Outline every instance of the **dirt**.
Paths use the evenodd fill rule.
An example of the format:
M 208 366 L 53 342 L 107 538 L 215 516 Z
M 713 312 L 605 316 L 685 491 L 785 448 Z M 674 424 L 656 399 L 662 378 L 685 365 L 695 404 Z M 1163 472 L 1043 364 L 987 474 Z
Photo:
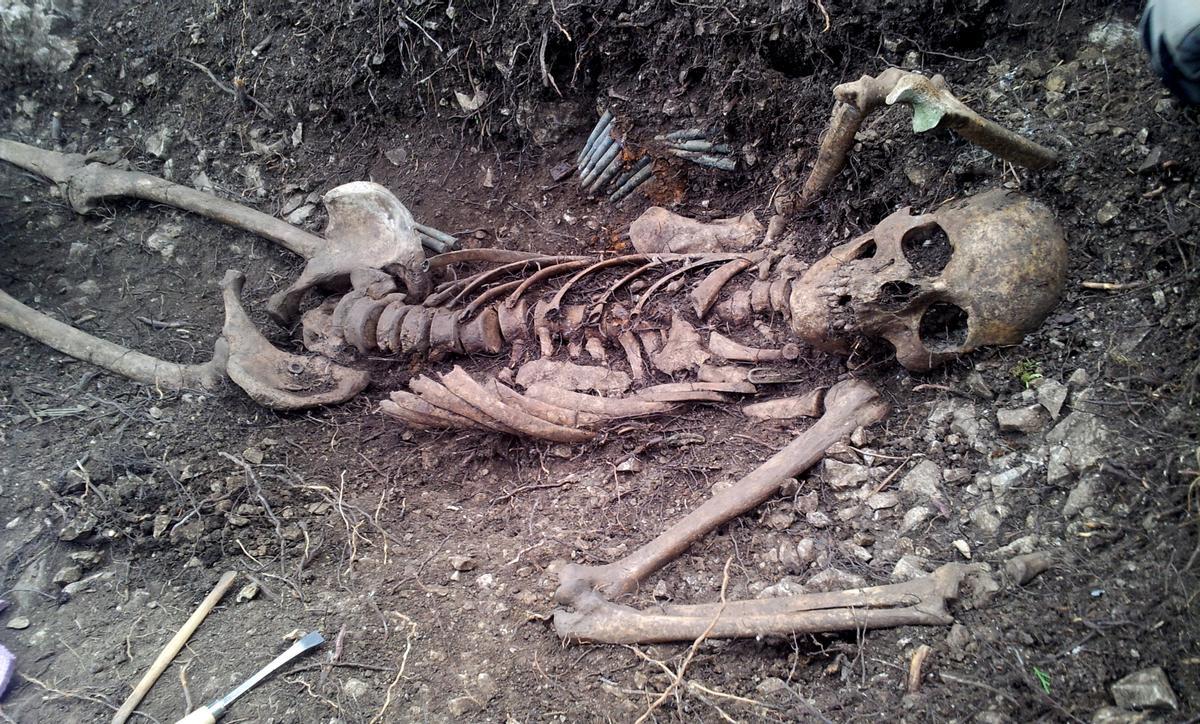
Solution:
M 904 206 L 930 210 L 946 199 L 1000 186 L 1019 189 L 1053 208 L 1071 245 L 1066 293 L 1048 320 L 1021 345 L 983 350 L 933 373 L 913 376 L 872 346 L 843 359 L 806 349 L 791 394 L 853 374 L 877 385 L 894 408 L 884 424 L 837 457 L 869 468 L 869 485 L 899 493 L 900 505 L 869 512 L 821 469 L 691 549 L 629 600 L 716 601 L 728 558 L 731 599 L 835 569 L 844 580 L 886 584 L 903 555 L 933 566 L 971 556 L 996 568 L 1023 546 L 1054 551 L 1057 565 L 1024 587 L 962 597 L 955 625 L 702 644 L 678 693 L 652 715 L 655 720 L 1089 721 L 1121 677 L 1162 666 L 1180 703 L 1168 721 L 1200 715 L 1196 489 L 1200 336 L 1196 117 L 1162 92 L 1137 46 L 1135 3 L 1009 1 L 749 4 L 391 4 L 171 0 L 84 5 L 28 25 L 37 41 L 11 44 L 28 27 L 10 24 L 0 76 L 0 136 L 65 151 L 105 151 L 141 170 L 193 184 L 202 172 L 217 192 L 271 213 L 290 214 L 336 184 L 369 178 L 391 188 L 420 221 L 456 234 L 468 244 L 557 253 L 621 251 L 628 226 L 653 200 L 705 221 L 755 210 L 765 224 L 777 185 L 803 179 L 828 116 L 831 86 L 896 63 L 939 74 L 976 110 L 1061 152 L 1059 168 L 1035 173 L 1005 165 L 947 131 L 914 136 L 902 109 L 873 117 L 832 193 L 793 223 L 780 243 L 808 262 Z M 18 674 L 0 709 L 10 721 L 105 721 L 224 570 L 241 579 L 140 706 L 143 719 L 166 722 L 222 694 L 286 647 L 290 632 L 320 629 L 330 642 L 239 701 L 229 716 L 239 721 L 636 720 L 672 681 L 653 658 L 677 671 L 689 646 L 563 646 L 549 626 L 554 561 L 612 562 L 782 447 L 804 424 L 747 427 L 736 405 L 708 405 L 638 422 L 596 444 L 568 447 L 486 434 L 412 432 L 374 412 L 375 404 L 418 372 L 450 368 L 416 359 L 366 358 L 374 383 L 345 406 L 277 415 L 236 394 L 163 393 L 96 370 L 9 331 L 0 331 L 0 409 L 0 641 L 18 657 Z M 100 337 L 179 362 L 207 360 L 222 322 L 217 282 L 231 266 L 247 273 L 245 300 L 254 320 L 277 345 L 298 352 L 299 331 L 279 329 L 262 311 L 266 297 L 296 276 L 302 261 L 263 240 L 159 206 L 120 202 L 82 218 L 43 181 L 8 167 L 0 171 L 0 289 Z M 635 148 L 679 127 L 711 128 L 738 153 L 739 171 L 721 172 L 671 160 L 639 195 L 616 208 L 550 176 L 556 164 L 573 161 L 601 109 L 612 109 Z M 1029 434 L 998 430 L 997 411 L 1034 404 L 1049 380 L 1070 390 L 1062 415 Z M 1101 427 L 1099 454 L 1081 470 L 1052 479 L 1053 456 L 1083 439 L 1071 431 L 1091 423 Z M 928 461 L 939 471 L 940 510 L 904 482 Z M 933 648 L 919 692 L 906 693 L 909 659 L 922 643 Z M 811 564 L 779 553 L 805 539 L 815 549 Z M 504 357 L 465 360 L 471 372 L 500 372 Z M 902 533 L 903 518 L 924 506 L 929 517 Z M 934 239 L 923 258 L 931 270 L 944 263 Z M 319 203 L 303 223 L 321 229 Z

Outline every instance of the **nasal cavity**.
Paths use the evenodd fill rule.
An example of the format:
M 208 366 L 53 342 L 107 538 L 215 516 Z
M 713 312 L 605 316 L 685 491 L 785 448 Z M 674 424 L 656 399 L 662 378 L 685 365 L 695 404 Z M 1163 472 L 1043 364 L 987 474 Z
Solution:
M 877 250 L 877 243 L 872 239 L 863 243 L 856 251 L 852 259 L 865 259 L 874 257 Z
M 925 277 L 934 277 L 940 275 L 949 262 L 953 254 L 953 248 L 945 231 L 937 223 L 929 223 L 909 230 L 902 238 L 902 253 L 917 275 Z
M 898 310 L 906 306 L 915 298 L 919 291 L 919 287 L 904 281 L 893 281 L 883 284 L 880 288 L 878 302 L 880 307 L 886 310 L 893 311 Z
M 919 328 L 919 335 L 922 341 L 929 350 L 937 352 L 951 352 L 960 350 L 967 340 L 969 315 L 962 308 L 950 303 L 938 302 L 929 306 L 921 317 Z

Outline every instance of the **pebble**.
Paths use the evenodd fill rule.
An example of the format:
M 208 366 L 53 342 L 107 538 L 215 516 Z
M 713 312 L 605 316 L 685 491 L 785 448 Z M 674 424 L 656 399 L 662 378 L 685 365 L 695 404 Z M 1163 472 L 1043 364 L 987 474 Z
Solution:
M 972 557 L 972 552 L 970 547 L 966 540 L 962 539 L 957 539 L 951 543 L 959 553 L 966 559 L 970 560 Z
M 836 488 L 845 488 L 858 486 L 870 479 L 870 470 L 867 466 L 842 462 L 832 459 L 826 458 L 823 463 L 825 478 L 829 485 Z
M 242 457 L 248 462 L 255 465 L 263 463 L 264 458 L 264 453 L 256 448 L 252 447 L 245 449 L 242 453 Z
M 62 586 L 79 581 L 82 577 L 82 568 L 77 565 L 73 565 L 62 568 L 54 574 L 52 581 L 56 584 Z
M 1126 709 L 1146 709 L 1150 708 L 1178 710 L 1179 705 L 1165 672 L 1161 667 L 1150 667 L 1128 675 L 1112 685 L 1110 689 L 1115 702 L 1120 707 Z
M 923 460 L 915 466 L 901 479 L 899 486 L 901 490 L 925 498 L 941 498 L 940 486 L 942 479 L 942 472 L 940 467 L 935 463 L 929 460 Z
M 1050 415 L 1053 420 L 1057 420 L 1068 396 L 1068 387 L 1054 380 L 1041 379 L 1036 388 L 1038 402 Z
M 475 569 L 477 564 L 471 556 L 463 555 L 451 555 L 450 560 L 451 566 L 456 571 L 465 572 Z
M 236 602 L 240 603 L 250 601 L 257 597 L 260 590 L 259 585 L 254 582 L 250 582 L 243 586 L 240 590 L 236 597 Z
M 1062 509 L 1062 513 L 1065 518 L 1072 518 L 1093 505 L 1101 483 L 1099 476 L 1095 474 L 1089 474 L 1083 476 L 1074 488 L 1069 493 Z
M 866 580 L 861 576 L 834 568 L 827 568 L 811 577 L 805 583 L 805 588 L 815 591 L 837 591 L 866 586 Z
M 801 565 L 807 566 L 816 560 L 817 555 L 816 542 L 811 538 L 803 538 L 797 543 L 796 548 L 797 559 Z
M 6 625 L 7 628 L 14 630 L 23 630 L 28 628 L 32 624 L 28 618 L 21 616 L 10 619 Z
M 1135 713 L 1113 706 L 1105 706 L 1094 712 L 1090 720 L 1091 724 L 1147 724 L 1150 720 L 1145 713 Z
M 927 520 L 932 514 L 931 508 L 923 506 L 915 506 L 907 511 L 903 517 L 899 533 L 906 533 Z
M 1112 222 L 1120 213 L 1120 209 L 1114 202 L 1110 201 L 1104 204 L 1097 212 L 1095 217 L 1097 222 L 1102 225 L 1106 225 Z
M 668 585 L 665 580 L 659 580 L 652 592 L 652 597 L 657 600 L 666 600 L 671 598 L 670 590 Z
M 480 703 L 470 696 L 460 696 L 449 701 L 447 707 L 450 713 L 456 717 L 461 717 L 481 711 L 483 707 Z
M 874 510 L 888 509 L 896 507 L 899 503 L 899 499 L 898 495 L 892 492 L 881 492 L 874 494 L 867 498 L 866 502 L 867 506 Z
M 832 522 L 828 515 L 820 511 L 813 511 L 806 514 L 806 522 L 810 525 L 818 529 L 828 527 Z
M 770 528 L 780 531 L 785 530 L 791 526 L 795 520 L 795 515 L 792 511 L 782 510 L 771 514 L 767 519 L 767 524 Z
M 342 685 L 342 692 L 347 696 L 353 699 L 357 699 L 366 695 L 370 690 L 370 685 L 360 679 L 354 678 L 349 678 Z
M 1028 433 L 1038 432 L 1046 425 L 1045 412 L 1041 405 L 1037 404 L 1024 407 L 997 410 L 997 420 L 1001 431 Z
M 926 559 L 920 556 L 910 554 L 901 557 L 894 567 L 891 575 L 891 579 L 898 582 L 907 581 L 927 575 L 928 571 L 928 563 Z
M 767 677 L 759 681 L 755 688 L 759 693 L 768 694 L 783 690 L 787 688 L 787 684 L 783 680 L 776 677 Z

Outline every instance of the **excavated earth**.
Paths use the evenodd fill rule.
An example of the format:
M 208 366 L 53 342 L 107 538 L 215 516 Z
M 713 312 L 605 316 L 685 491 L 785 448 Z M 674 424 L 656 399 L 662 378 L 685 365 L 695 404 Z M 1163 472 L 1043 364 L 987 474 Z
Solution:
M 1060 151 L 1062 165 L 1039 173 L 1008 166 L 945 131 L 915 136 L 902 108 L 872 117 L 830 195 L 798 218 L 778 244 L 809 262 L 906 204 L 923 211 L 951 198 L 996 187 L 1018 189 L 1054 209 L 1071 248 L 1066 291 L 1050 318 L 1019 346 L 985 350 L 930 374 L 912 375 L 876 350 L 841 359 L 806 348 L 783 392 L 798 394 L 848 374 L 874 383 L 894 407 L 889 417 L 764 506 L 724 527 L 646 583 L 631 603 L 716 601 L 728 559 L 730 598 L 891 582 L 967 557 L 997 569 L 1018 552 L 1052 551 L 1057 565 L 1022 588 L 964 591 L 951 626 L 703 643 L 654 721 L 1185 721 L 1200 715 L 1198 499 L 1200 360 L 1197 119 L 1159 88 L 1138 45 L 1135 2 L 1009 0 L 725 3 L 518 3 L 121 0 L 70 3 L 12 0 L 0 29 L 0 137 L 126 162 L 321 230 L 320 192 L 364 178 L 390 187 L 420 221 L 456 234 L 465 244 L 568 254 L 624 250 L 629 223 L 654 202 L 703 220 L 769 211 L 772 192 L 807 173 L 837 84 L 896 65 L 942 75 L 979 112 Z M 0 627 L 0 642 L 16 656 L 17 674 L 0 701 L 1 721 L 104 722 L 224 570 L 241 579 L 147 696 L 138 717 L 165 723 L 222 694 L 286 647 L 288 634 L 319 628 L 330 642 L 236 703 L 231 720 L 265 722 L 637 720 L 672 682 L 689 646 L 563 646 L 549 625 L 556 559 L 598 564 L 619 558 L 778 449 L 808 423 L 748 425 L 737 404 L 699 406 L 629 425 L 592 444 L 570 447 L 480 433 L 411 431 L 375 412 L 378 401 L 416 374 L 450 369 L 418 359 L 365 358 L 374 383 L 351 403 L 305 413 L 273 414 L 239 394 L 162 393 L 94 369 L 11 332 L 0 331 Z M 281 347 L 299 352 L 299 333 L 272 325 L 262 303 L 297 274 L 301 261 L 265 241 L 164 207 L 123 201 L 81 218 L 43 181 L 9 167 L 0 168 L 0 288 L 30 305 L 98 336 L 178 362 L 206 360 L 222 320 L 217 282 L 230 267 L 247 273 L 246 302 L 256 323 Z M 552 169 L 573 159 L 601 110 L 612 108 L 635 145 L 676 128 L 713 127 L 735 150 L 740 169 L 729 173 L 676 162 L 621 207 L 590 199 Z M 1113 683 L 1154 666 L 1162 669 L 1178 705 L 1135 715 L 1114 710 Z M 909 661 L 920 645 L 932 647 L 918 692 L 906 689 Z M 469 372 L 496 375 L 509 359 L 463 359 Z M 238 96 L 235 75 L 259 105 Z

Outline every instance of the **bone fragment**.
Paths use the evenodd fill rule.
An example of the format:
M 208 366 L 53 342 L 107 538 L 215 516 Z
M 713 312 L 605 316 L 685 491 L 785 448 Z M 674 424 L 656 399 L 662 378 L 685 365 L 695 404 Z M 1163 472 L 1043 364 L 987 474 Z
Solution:
M 603 364 L 607 362 L 607 352 L 600 337 L 592 335 L 587 335 L 584 345 L 584 348 L 591 358 Z
M 722 289 L 733 277 L 750 267 L 753 262 L 751 258 L 741 258 L 728 262 L 712 272 L 692 291 L 693 308 L 699 318 L 703 319 L 716 301 Z
M 493 248 L 481 248 L 477 249 L 466 249 L 448 252 L 437 256 L 429 260 L 431 269 L 440 269 L 463 263 L 482 263 L 503 264 L 534 259 L 545 255 L 539 253 Z
M 390 393 L 391 406 L 385 406 L 381 403 L 381 412 L 395 416 L 406 421 L 416 420 L 416 426 L 424 428 L 489 429 L 468 418 L 436 406 L 422 398 L 407 391 L 399 390 Z
M 220 337 L 215 341 L 212 360 L 204 364 L 186 365 L 164 361 L 98 338 L 34 310 L 0 290 L 0 324 L 49 346 L 72 357 L 95 365 L 137 382 L 168 390 L 191 389 L 213 391 L 220 388 L 226 377 L 225 369 L 229 347 L 224 338 Z
M 734 383 L 712 382 L 684 382 L 682 383 L 669 383 L 652 386 L 641 389 L 634 396 L 638 398 L 660 402 L 675 402 L 702 401 L 721 402 L 727 399 L 723 393 L 748 394 L 755 394 L 757 390 L 754 385 L 747 382 Z
M 503 340 L 497 311 L 493 308 L 487 308 L 466 323 L 460 326 L 458 332 L 460 344 L 465 353 L 480 353 L 492 355 L 498 354 L 502 350 Z
M 271 297 L 267 311 L 279 322 L 288 323 L 298 315 L 300 304 L 309 288 L 320 285 L 343 285 L 354 270 L 365 268 L 386 270 L 401 275 L 412 299 L 423 299 L 430 286 L 428 263 L 408 210 L 386 188 L 370 182 L 353 182 L 330 190 L 323 199 L 330 219 L 324 238 L 303 231 L 282 220 L 219 197 L 140 172 L 126 171 L 97 163 L 87 163 L 84 156 L 46 151 L 0 138 L 0 159 L 39 173 L 60 185 L 75 211 L 88 214 L 104 199 L 126 196 L 171 205 L 262 236 L 307 259 L 300 277 L 289 288 Z
M 742 408 L 743 414 L 752 419 L 763 420 L 790 420 L 799 417 L 819 417 L 823 412 L 824 389 L 817 389 L 800 396 L 787 397 L 774 399 L 747 405 Z
M 345 318 L 342 333 L 348 344 L 353 345 L 361 355 L 377 348 L 377 330 L 383 313 L 391 303 L 402 303 L 407 296 L 403 294 L 390 294 L 381 299 L 363 298 L 353 305 Z
M 527 363 L 520 368 L 516 375 L 516 383 L 525 389 L 539 383 L 545 383 L 558 388 L 573 390 L 593 390 L 598 392 L 619 393 L 628 390 L 631 385 L 630 377 L 621 371 L 542 358 Z
M 652 401 L 634 397 L 624 398 L 601 397 L 555 387 L 541 382 L 528 387 L 524 396 L 568 409 L 573 409 L 611 419 L 626 418 L 665 413 L 675 409 L 675 404 Z
M 954 621 L 947 604 L 958 597 L 960 583 L 979 566 L 952 563 L 944 565 L 927 576 L 898 584 L 825 593 L 809 594 L 761 600 L 727 602 L 723 611 L 717 605 L 677 606 L 641 611 L 605 600 L 597 590 L 585 589 L 574 600 L 575 611 L 557 610 L 554 615 L 555 632 L 564 640 L 622 644 L 694 641 L 706 632 L 710 639 L 746 638 L 885 628 L 908 625 L 947 625 Z
M 506 404 L 494 393 L 488 391 L 461 368 L 457 366 L 450 372 L 442 376 L 442 382 L 450 391 L 483 413 L 521 434 L 556 442 L 571 443 L 583 442 L 595 438 L 594 433 L 549 422 L 530 414 L 519 408 Z
M 752 317 L 751 296 L 749 290 L 740 290 L 735 292 L 727 299 L 716 305 L 716 313 L 721 319 L 736 325 L 745 323 Z
M 516 434 L 515 430 L 492 418 L 458 396 L 441 384 L 422 375 L 412 379 L 409 383 L 410 389 L 431 405 L 439 408 L 460 417 L 465 417 L 484 429 L 511 434 Z
M 323 356 L 303 356 L 286 353 L 274 347 L 255 327 L 241 305 L 240 296 L 245 279 L 241 272 L 231 270 L 226 272 L 221 284 L 225 306 L 225 320 L 223 335 L 229 344 L 229 357 L 226 368 L 230 378 L 259 404 L 278 410 L 295 410 L 344 402 L 363 390 L 370 381 L 367 373 L 338 365 Z
M 506 305 L 501 304 L 497 306 L 498 319 L 502 336 L 506 341 L 513 342 L 529 338 L 529 330 L 527 326 L 528 310 L 527 303 L 523 300 L 511 308 Z
M 453 310 L 441 309 L 434 309 L 430 323 L 429 332 L 429 350 L 432 358 L 441 359 L 450 354 L 461 354 L 463 350 L 458 334 L 457 312 Z
M 400 351 L 412 354 L 424 354 L 429 348 L 429 337 L 432 314 L 428 308 L 413 306 L 403 317 L 400 330 Z
M 732 487 L 725 489 L 680 520 L 659 536 L 619 561 L 599 566 L 566 565 L 559 572 L 560 585 L 554 596 L 559 603 L 570 606 L 592 591 L 598 591 L 602 596 L 612 597 L 631 591 L 644 579 L 676 558 L 693 543 L 726 522 L 756 507 L 776 493 L 783 482 L 808 469 L 822 458 L 827 449 L 859 427 L 865 427 L 883 419 L 889 409 L 872 386 L 859 380 L 846 380 L 832 387 L 826 395 L 826 413 L 807 430 Z
M 782 315 L 785 320 L 790 320 L 792 311 L 790 306 L 791 282 L 791 278 L 783 278 L 775 280 L 771 283 L 769 291 L 769 302 L 771 311 Z
M 400 335 L 402 320 L 411 307 L 403 298 L 397 301 L 389 302 L 381 314 L 376 324 L 376 345 L 379 350 L 385 352 L 402 352 Z
M 939 127 L 952 129 L 968 140 L 1009 162 L 1035 169 L 1047 168 L 1057 164 L 1058 158 L 1055 152 L 980 116 L 956 98 L 949 90 L 942 76 L 936 75 L 931 78 L 891 67 L 874 77 L 864 75 L 859 80 L 834 87 L 835 105 L 815 163 L 798 196 L 788 193 L 777 194 L 775 203 L 776 215 L 771 220 L 767 235 L 768 242 L 775 239 L 785 226 L 787 217 L 795 210 L 807 208 L 826 190 L 844 167 L 857 133 L 866 117 L 886 104 L 904 103 L 913 107 L 913 131 L 920 132 Z
M 739 217 L 729 218 L 706 223 L 675 214 L 661 207 L 654 206 L 649 208 L 630 225 L 629 231 L 631 243 L 639 253 L 689 253 L 738 252 L 746 249 L 755 242 L 763 228 L 751 211 Z
M 736 342 L 715 331 L 710 333 L 709 348 L 714 355 L 729 361 L 754 362 L 754 363 L 798 359 L 801 350 L 797 345 L 790 343 L 779 349 L 771 349 L 751 348 Z
M 757 314 L 765 314 L 771 312 L 769 297 L 771 282 L 761 280 L 752 283 L 750 288 L 751 296 L 751 303 L 752 311 Z
M 646 371 L 642 357 L 640 345 L 636 337 L 632 332 L 625 330 L 620 333 L 617 338 L 624 352 L 631 371 L 631 376 L 634 381 L 641 382 L 646 379 Z
M 568 427 L 575 427 L 594 426 L 608 419 L 606 416 L 588 412 L 573 408 L 560 406 L 551 402 L 537 399 L 523 395 L 493 379 L 489 381 L 489 385 L 495 389 L 497 393 L 504 402 L 521 409 L 530 414 L 556 424 Z
M 723 366 L 701 365 L 697 374 L 698 380 L 702 382 L 716 382 L 739 383 L 748 382 L 749 370 L 743 367 L 737 366 Z
M 666 343 L 652 358 L 652 364 L 659 370 L 669 375 L 673 375 L 686 370 L 690 370 L 708 361 L 711 356 L 703 347 L 700 336 L 692 325 L 679 314 L 673 314 L 672 324 Z
M 923 675 L 924 665 L 925 661 L 932 652 L 932 648 L 925 644 L 921 644 L 911 657 L 910 662 L 907 680 L 907 692 L 913 695 L 919 691 Z

